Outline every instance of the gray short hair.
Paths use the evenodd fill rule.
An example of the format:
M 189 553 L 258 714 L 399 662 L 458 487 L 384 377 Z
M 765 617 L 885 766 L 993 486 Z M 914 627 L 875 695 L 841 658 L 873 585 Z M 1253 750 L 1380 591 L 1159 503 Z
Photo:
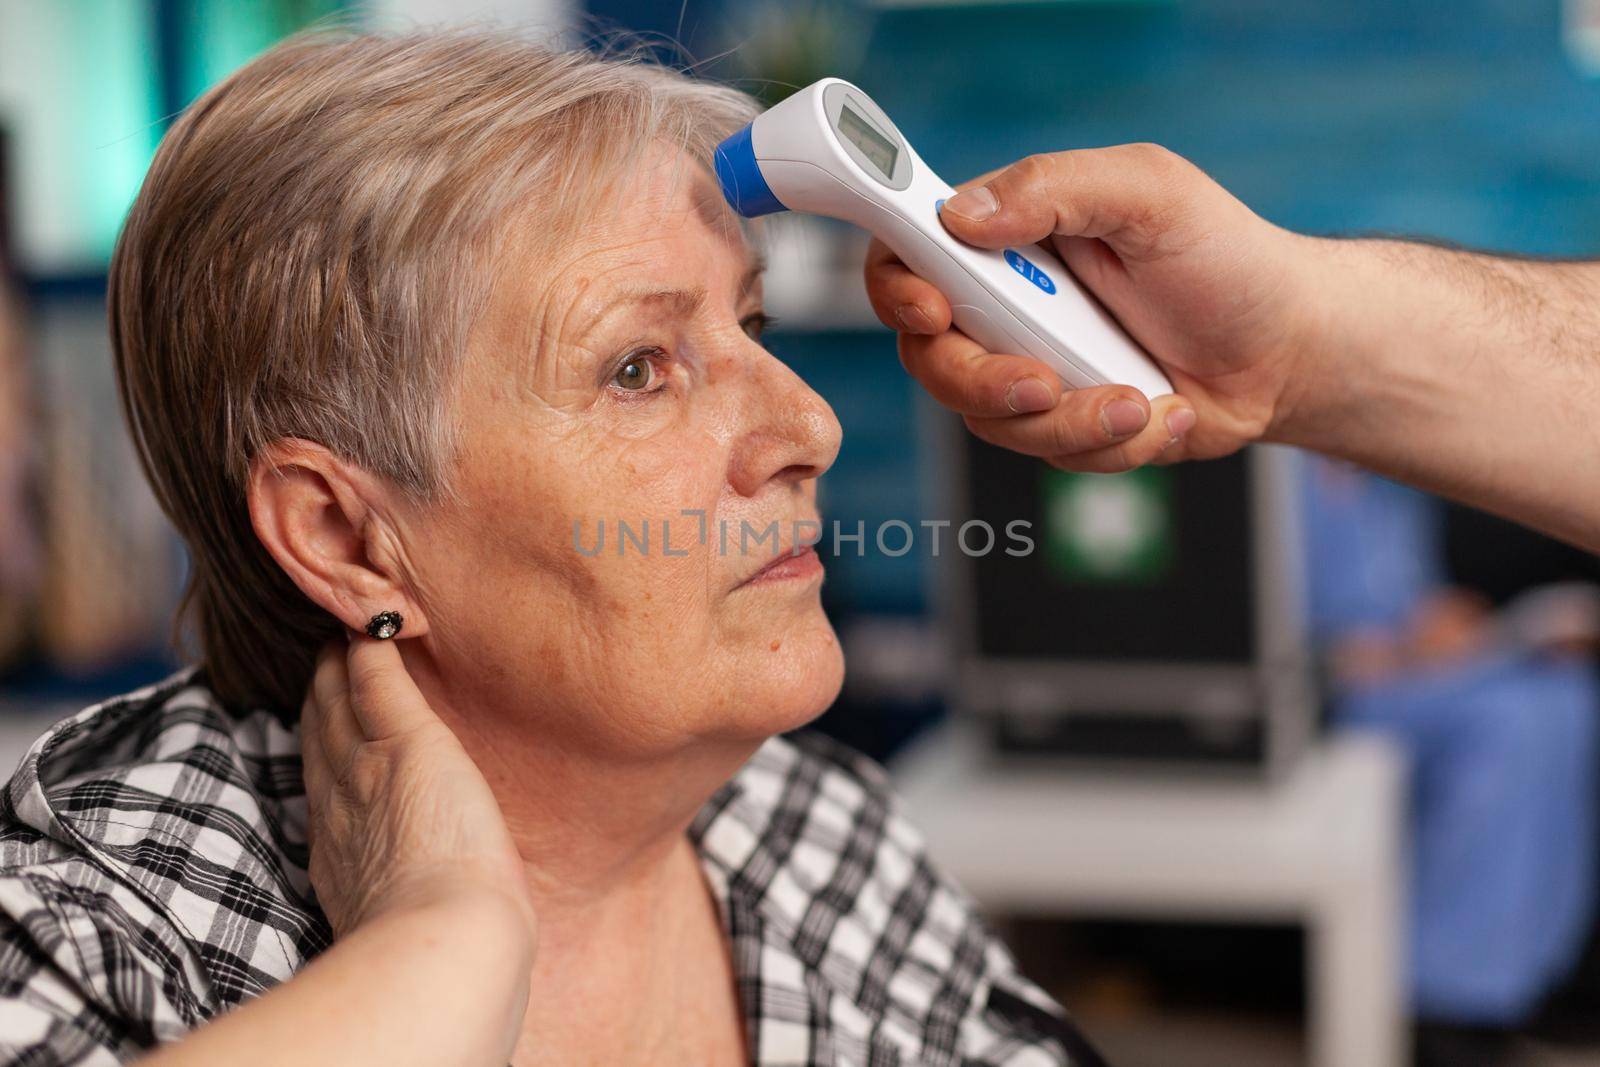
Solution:
M 193 633 L 211 684 L 226 701 L 297 710 L 318 648 L 341 625 L 301 594 L 253 535 L 245 494 L 250 461 L 264 445 L 285 437 L 304 437 L 424 498 L 446 491 L 454 430 L 446 412 L 456 366 L 488 297 L 504 219 L 518 207 L 532 207 L 551 241 L 570 236 L 570 224 L 651 145 L 666 142 L 700 160 L 756 111 L 749 96 L 633 55 L 558 50 L 504 34 L 478 31 L 393 35 L 318 32 L 288 39 L 196 100 L 165 135 L 113 253 L 109 283 L 110 319 L 120 393 L 142 463 L 163 507 L 188 545 L 192 562 L 178 626 Z

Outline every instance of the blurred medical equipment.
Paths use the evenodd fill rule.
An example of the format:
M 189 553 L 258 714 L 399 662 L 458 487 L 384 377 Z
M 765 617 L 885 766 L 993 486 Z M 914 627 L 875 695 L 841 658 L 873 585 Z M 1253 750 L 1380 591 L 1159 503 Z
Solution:
M 913 745 L 891 768 L 937 854 L 985 907 L 1004 914 L 1233 923 L 1294 922 L 1305 925 L 1310 1062 L 1318 1067 L 1399 1067 L 1407 1061 L 1404 880 L 1405 765 L 1391 745 L 1359 737 L 1312 745 L 1317 705 L 1306 627 L 1296 481 L 1300 456 L 1264 446 L 1221 460 L 1112 475 L 1078 475 L 984 444 L 930 405 L 927 420 L 952 524 L 1028 522 L 1035 549 L 1024 556 L 955 552 L 934 566 L 939 612 L 952 646 L 951 722 Z
M 1260 446 L 1226 459 L 1108 476 L 1066 473 L 976 440 L 956 422 L 942 438 L 954 522 L 981 520 L 998 528 L 1018 518 L 1029 521 L 1037 550 L 1025 557 L 956 554 L 939 570 L 942 616 L 950 630 L 956 663 L 952 710 L 985 721 L 1000 751 L 1087 759 L 1284 773 L 1313 733 L 1315 699 L 1304 629 L 1293 479 L 1294 454 Z

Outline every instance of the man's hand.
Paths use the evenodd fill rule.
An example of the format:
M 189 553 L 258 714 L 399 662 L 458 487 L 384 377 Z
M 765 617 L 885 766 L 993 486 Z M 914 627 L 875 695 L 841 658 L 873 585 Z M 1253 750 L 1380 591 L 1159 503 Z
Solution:
M 1312 242 L 1262 220 L 1190 163 L 1155 145 L 1126 146 L 1033 156 L 968 184 L 942 207 L 943 222 L 954 235 L 976 246 L 996 249 L 1042 242 L 1051 248 L 1165 370 L 1179 394 L 1151 404 L 1132 387 L 1112 386 L 1066 392 L 1050 368 L 1026 356 L 988 353 L 952 327 L 946 297 L 900 262 L 881 242 L 873 241 L 865 266 L 869 295 L 880 319 L 899 332 L 901 361 L 938 401 L 963 415 L 970 430 L 985 440 L 1072 470 L 1117 471 L 1156 461 L 1220 456 L 1264 436 L 1288 404 L 1297 359 L 1318 319 L 1304 268 Z
M 1317 450 L 1501 515 L 1590 549 L 1600 551 L 1600 431 L 1592 414 L 1600 383 L 1600 263 L 1511 259 L 1399 241 L 1318 239 L 1290 233 L 1261 219 L 1192 165 L 1155 145 L 1133 145 L 1035 156 L 976 180 L 943 205 L 942 221 L 956 237 L 985 248 L 1046 243 L 1160 364 L 1179 393 L 1150 406 L 1134 389 L 1114 386 L 1066 393 L 1044 364 L 1015 354 L 990 354 L 953 329 L 947 300 L 876 242 L 869 251 L 865 278 L 878 317 L 900 332 L 900 354 L 909 371 L 983 439 L 1073 470 L 1118 471 L 1146 463 L 1220 456 L 1258 439 Z

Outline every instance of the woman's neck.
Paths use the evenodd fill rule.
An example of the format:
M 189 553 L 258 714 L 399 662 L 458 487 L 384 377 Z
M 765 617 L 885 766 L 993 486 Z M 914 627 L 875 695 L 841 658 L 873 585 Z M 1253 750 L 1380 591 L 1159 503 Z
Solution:
M 408 664 L 420 688 L 484 773 L 524 861 L 540 931 L 524 1040 L 516 1064 L 552 1062 L 741 1062 L 740 1013 L 720 918 L 685 830 L 704 803 L 747 760 L 757 743 L 693 744 L 663 759 L 612 759 L 560 738 L 530 736 L 531 711 L 457 707 L 428 663 Z M 686 1017 L 710 1012 L 687 1030 Z M 551 1050 L 582 1054 L 563 1060 Z M 601 1047 L 616 1055 L 596 1058 Z
M 731 957 L 716 904 L 703 880 L 696 855 L 685 836 L 679 835 L 676 846 L 645 877 L 617 887 L 601 902 L 540 915 L 539 942 L 521 1038 L 512 1061 L 518 1067 L 578 1063 L 648 1063 L 665 1067 L 729 1067 L 746 1062 L 742 1018 Z
M 539 927 L 538 947 L 517 1065 L 578 1062 L 650 1062 L 654 1064 L 741 1064 L 744 1060 L 739 1003 L 722 920 L 685 830 L 706 801 L 752 754 L 759 741 L 684 744 L 665 758 L 618 758 L 581 737 L 548 736 L 560 720 L 541 709 L 497 709 L 457 705 L 470 688 L 445 684 L 427 656 L 409 656 L 407 665 L 432 707 L 451 729 L 490 785 L 522 858 Z
M 594 911 L 611 894 L 651 882 L 707 799 L 732 777 L 759 745 L 760 739 L 700 740 L 656 748 L 649 756 L 617 750 L 581 730 L 582 720 L 606 715 L 606 709 L 550 709 L 531 704 L 518 707 L 489 706 L 496 695 L 467 684 L 454 684 L 442 678 L 432 657 L 423 649 L 407 649 L 406 665 L 425 697 L 472 757 L 496 797 L 509 830 L 528 867 L 535 902 L 548 910 Z

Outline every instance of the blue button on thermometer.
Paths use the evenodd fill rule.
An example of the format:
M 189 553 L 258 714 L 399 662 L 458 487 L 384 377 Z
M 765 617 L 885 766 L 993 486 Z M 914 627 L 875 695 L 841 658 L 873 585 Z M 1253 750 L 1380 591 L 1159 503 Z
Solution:
M 1151 359 L 1051 253 L 1037 246 L 1003 252 L 974 248 L 951 235 L 938 219 L 939 206 L 956 191 L 931 171 L 867 94 L 845 81 L 828 77 L 792 95 L 717 146 L 714 164 L 725 197 L 742 216 L 753 217 L 787 209 L 843 219 L 876 234 L 916 273 L 937 287 L 950 302 L 956 327 L 990 351 L 1032 356 L 1050 365 L 1069 388 L 1127 383 L 1152 398 L 1171 393 L 1173 388 Z

